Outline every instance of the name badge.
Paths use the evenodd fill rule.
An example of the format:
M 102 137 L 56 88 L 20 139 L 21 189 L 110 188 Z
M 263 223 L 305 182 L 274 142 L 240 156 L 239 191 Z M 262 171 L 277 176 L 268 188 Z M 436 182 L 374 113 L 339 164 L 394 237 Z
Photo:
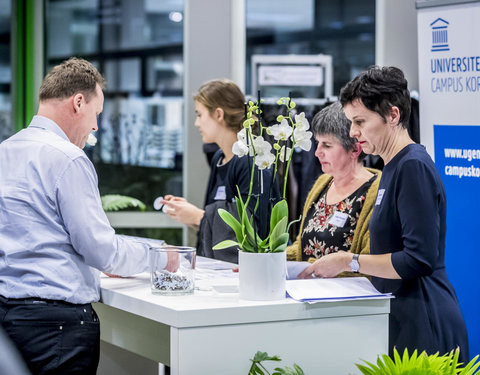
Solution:
M 226 200 L 226 191 L 225 186 L 219 186 L 217 189 L 216 194 L 214 198 L 216 200 Z
M 336 211 L 333 215 L 328 222 L 331 226 L 332 225 L 339 227 L 344 227 L 345 224 L 348 218 L 348 214 L 342 212 Z
M 378 189 L 377 197 L 375 205 L 380 205 L 383 198 L 384 192 L 385 194 L 385 189 L 380 189 L 379 191 Z

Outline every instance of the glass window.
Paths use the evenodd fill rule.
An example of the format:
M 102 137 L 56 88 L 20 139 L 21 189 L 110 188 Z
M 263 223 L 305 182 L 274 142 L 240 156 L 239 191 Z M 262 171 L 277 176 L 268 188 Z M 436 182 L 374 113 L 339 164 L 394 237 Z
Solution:
M 289 77 L 294 77 L 297 82 L 305 82 L 305 71 L 300 80 L 295 70 L 288 70 L 294 63 L 290 55 L 314 55 L 321 54 L 330 56 L 334 74 L 328 76 L 333 82 L 331 95 L 338 96 L 341 88 L 360 71 L 375 63 L 375 0 L 344 0 L 340 1 L 322 0 L 275 0 L 246 0 L 246 36 L 247 40 L 246 53 L 246 92 L 256 99 L 257 93 L 252 91 L 252 74 L 256 79 L 255 87 L 261 88 L 263 98 L 270 96 L 278 97 L 291 95 L 297 103 L 296 111 L 305 113 L 309 121 L 326 103 L 326 74 L 315 81 L 321 83 L 312 85 L 313 79 L 300 86 L 290 83 L 285 83 Z M 315 156 L 315 146 L 308 152 L 296 152 L 292 160 L 292 171 L 295 176 L 297 186 L 289 190 L 287 197 L 292 214 L 291 219 L 300 217 L 304 200 L 317 177 L 321 172 L 321 168 Z M 252 60 L 253 55 L 286 55 L 281 59 L 277 59 L 273 62 L 265 63 L 266 68 L 261 75 L 257 64 L 253 69 Z M 263 120 L 268 125 L 275 123 L 279 108 L 266 99 L 264 106 Z M 296 237 L 298 225 L 293 225 L 290 232 L 292 240 Z M 283 63 L 288 68 L 280 68 L 275 74 L 275 65 L 282 66 Z M 265 74 L 266 69 L 272 69 L 271 73 Z M 305 64 L 308 70 L 314 65 Z M 268 57 L 259 60 L 269 60 Z M 314 80 L 315 75 L 310 73 Z M 299 102 L 298 98 L 305 99 Z
M 96 147 L 84 149 L 93 162 L 99 177 L 100 194 L 120 194 L 132 196 L 145 202 L 148 210 L 153 210 L 153 202 L 156 197 L 169 193 L 182 196 L 183 109 L 183 0 L 145 0 L 141 2 L 134 0 L 46 0 L 46 33 L 47 69 L 71 56 L 81 56 L 95 64 L 106 78 L 104 110 L 99 119 L 98 142 Z
M 12 135 L 14 132 L 12 117 L 11 83 L 12 80 L 11 61 L 10 49 L 11 45 L 11 0 L 0 0 L 0 142 Z
M 332 56 L 333 66 L 333 95 L 338 95 L 340 88 L 360 71 L 375 63 L 375 0 L 345 0 L 341 1 L 319 0 L 276 0 L 274 8 L 270 0 L 246 0 L 247 48 L 247 92 L 250 92 L 251 78 L 251 57 L 255 54 L 324 54 Z

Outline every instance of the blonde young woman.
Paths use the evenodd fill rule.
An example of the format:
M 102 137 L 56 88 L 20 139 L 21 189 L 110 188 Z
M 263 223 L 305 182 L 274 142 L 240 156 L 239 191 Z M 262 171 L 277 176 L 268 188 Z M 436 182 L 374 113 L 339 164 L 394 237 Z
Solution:
M 204 143 L 216 143 L 220 148 L 213 156 L 210 167 L 210 175 L 203 208 L 195 206 L 182 197 L 167 195 L 163 202 L 167 207 L 167 213 L 171 218 L 198 230 L 197 254 L 238 263 L 238 250 L 234 248 L 212 251 L 214 245 L 226 239 L 235 240 L 234 232 L 223 221 L 217 213 L 218 208 L 223 208 L 236 216 L 235 198 L 238 194 L 237 186 L 245 202 L 249 191 L 252 162 L 251 158 L 246 157 L 240 158 L 233 154 L 232 149 L 233 145 L 237 140 L 237 134 L 243 127 L 245 108 L 245 99 L 243 94 L 236 84 L 231 81 L 223 79 L 210 81 L 202 85 L 195 96 L 196 120 L 194 125 L 199 129 Z M 257 212 L 257 227 L 260 235 L 265 236 L 269 218 L 268 199 L 262 198 Z M 264 191 L 268 191 L 271 178 L 268 178 L 270 171 L 264 169 L 263 184 Z M 258 183 L 254 182 L 253 187 L 253 194 L 257 194 Z M 252 198 L 250 206 L 252 212 L 256 201 Z

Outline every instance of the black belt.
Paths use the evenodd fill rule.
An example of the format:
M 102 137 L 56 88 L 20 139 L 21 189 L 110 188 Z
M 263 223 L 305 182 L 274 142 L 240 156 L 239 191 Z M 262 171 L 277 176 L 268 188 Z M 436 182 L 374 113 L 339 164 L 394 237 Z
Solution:
M 58 300 L 53 300 L 38 298 L 35 297 L 19 299 L 15 298 L 7 298 L 0 295 L 0 303 L 6 305 L 39 305 L 43 304 L 44 305 L 52 305 L 75 306 L 82 306 L 80 305 Z

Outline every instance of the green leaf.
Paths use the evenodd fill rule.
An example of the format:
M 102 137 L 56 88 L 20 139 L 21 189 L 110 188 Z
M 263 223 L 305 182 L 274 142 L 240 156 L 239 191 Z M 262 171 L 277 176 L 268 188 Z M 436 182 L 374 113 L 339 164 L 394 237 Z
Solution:
M 278 252 L 277 247 L 280 246 L 283 242 L 284 237 L 280 237 L 285 234 L 289 235 L 286 232 L 287 221 L 287 217 L 283 217 L 277 224 L 273 230 L 270 235 L 270 244 L 269 242 L 271 252 Z M 288 238 L 287 241 L 288 243 Z
M 355 364 L 357 368 L 361 371 L 362 374 L 367 375 L 375 375 L 380 373 L 374 371 L 371 367 L 369 367 L 359 364 Z M 376 367 L 375 365 L 374 367 Z
M 242 219 L 242 233 L 244 241 L 244 242 L 253 247 L 255 247 L 256 242 L 255 235 L 251 221 L 248 219 L 248 215 L 245 214 Z
M 283 233 L 274 240 L 271 246 L 271 252 L 280 252 L 285 250 L 287 246 L 289 239 L 289 234 L 287 233 Z
M 218 209 L 218 213 L 219 215 L 226 224 L 230 226 L 235 233 L 237 238 L 242 238 L 242 227 L 240 223 L 234 216 L 224 209 Z
M 260 362 L 268 359 L 268 353 L 259 351 L 257 351 L 254 356 L 253 361 L 258 362 Z
M 212 247 L 212 250 L 218 250 L 228 248 L 234 246 L 240 247 L 239 246 L 241 245 L 237 242 L 232 240 L 225 240 L 221 242 Z
M 301 367 L 296 364 L 293 365 L 293 366 L 296 371 L 298 375 L 305 375 L 305 374 Z
M 122 210 L 127 208 L 131 208 L 142 211 L 146 211 L 146 205 L 138 199 L 131 197 L 122 195 L 112 194 L 108 194 L 101 197 L 102 208 L 107 212 L 112 211 L 117 211 Z
M 288 219 L 288 205 L 285 199 L 280 200 L 282 201 L 277 202 L 273 208 L 271 213 L 270 224 L 270 228 L 271 232 L 273 227 L 274 229 L 278 223 L 282 218 L 287 217 L 287 221 Z

